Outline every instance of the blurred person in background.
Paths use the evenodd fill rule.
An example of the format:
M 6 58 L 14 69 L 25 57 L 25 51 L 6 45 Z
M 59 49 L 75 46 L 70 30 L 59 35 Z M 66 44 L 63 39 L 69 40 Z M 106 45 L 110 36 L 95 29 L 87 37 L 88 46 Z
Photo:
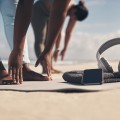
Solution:
M 71 2 L 68 9 L 67 14 L 68 17 L 69 15 L 69 20 L 66 28 L 64 42 L 64 46 L 62 50 L 61 49 L 61 53 L 60 50 L 60 44 L 61 36 L 61 32 L 60 32 L 58 37 L 56 41 L 55 50 L 53 54 L 53 57 L 55 61 L 57 61 L 59 53 L 60 52 L 61 58 L 61 60 L 63 60 L 67 49 L 68 48 L 68 44 L 70 40 L 73 30 L 77 22 L 80 22 L 84 20 L 88 17 L 88 10 L 86 6 L 85 7 L 85 2 L 82 0 L 80 0 L 78 4 L 75 4 L 75 2 Z

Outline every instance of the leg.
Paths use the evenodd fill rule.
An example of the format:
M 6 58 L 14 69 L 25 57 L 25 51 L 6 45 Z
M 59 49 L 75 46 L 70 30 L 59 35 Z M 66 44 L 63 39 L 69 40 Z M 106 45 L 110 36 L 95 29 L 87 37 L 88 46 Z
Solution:
M 3 19 L 5 31 L 5 34 L 9 45 L 10 49 L 13 49 L 13 35 L 14 25 L 14 21 L 16 10 L 17 5 L 19 0 L 2 0 L 1 5 L 1 11 Z M 26 40 L 23 52 L 23 63 L 30 63 L 30 61 L 28 55 L 28 51 L 27 40 Z M 7 10 L 4 9 L 7 8 Z
M 3 84 L 1 85 L 6 84 L 12 84 L 13 82 L 12 78 L 9 76 L 2 62 L 1 56 L 0 58 L 0 84 Z M 3 0 L 1 0 L 0 3 L 0 12 L 2 10 L 2 6 Z
M 33 9 L 32 19 L 31 21 L 34 33 L 35 38 L 35 42 L 34 46 L 37 59 L 42 52 L 44 50 L 46 37 L 47 31 L 48 22 L 50 11 L 50 9 L 47 14 L 43 9 L 41 1 L 38 1 L 34 4 Z M 46 72 L 43 65 L 41 64 L 43 70 L 42 73 L 46 73 Z
M 41 1 L 38 1 L 34 4 L 33 9 L 32 17 L 31 21 L 34 33 L 35 39 L 35 44 L 34 46 L 37 59 L 38 58 L 40 54 L 41 54 L 44 49 L 46 36 L 47 28 L 47 24 L 49 17 L 49 16 L 45 14 L 45 13 L 41 8 Z
M 52 7 L 50 19 L 48 29 L 47 39 L 47 43 L 45 48 L 43 52 L 37 61 L 35 66 L 36 66 L 40 63 L 38 62 L 43 62 L 44 65 L 47 72 L 48 76 L 51 76 L 51 61 L 50 63 L 51 54 L 54 44 L 61 30 L 64 20 L 66 16 L 67 10 L 70 0 L 54 0 L 53 7 Z
M 47 13 L 44 11 L 42 6 L 41 6 L 42 4 L 40 0 L 38 1 L 34 4 L 33 11 L 32 20 L 32 24 L 35 37 L 35 51 L 37 58 L 38 58 L 40 54 L 41 54 L 44 49 L 46 37 L 48 25 L 50 10 L 50 8 L 47 12 Z M 54 69 L 53 66 L 51 67 L 52 73 L 61 73 L 61 71 Z M 41 64 L 43 69 L 43 72 L 41 73 L 46 73 L 46 70 L 43 68 L 45 68 L 44 65 Z M 49 3 L 43 3 L 46 5 Z
M 54 74 L 58 74 L 63 72 L 59 70 L 54 68 L 53 65 L 52 61 L 53 62 L 51 59 L 51 73 Z

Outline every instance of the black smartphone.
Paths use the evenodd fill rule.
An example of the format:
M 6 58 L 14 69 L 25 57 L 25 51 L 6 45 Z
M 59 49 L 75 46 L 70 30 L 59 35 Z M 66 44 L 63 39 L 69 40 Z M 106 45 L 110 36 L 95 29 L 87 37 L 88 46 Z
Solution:
M 83 78 L 81 82 L 83 85 L 99 85 L 103 83 L 103 73 L 102 69 L 86 69 L 88 70 L 84 70 Z

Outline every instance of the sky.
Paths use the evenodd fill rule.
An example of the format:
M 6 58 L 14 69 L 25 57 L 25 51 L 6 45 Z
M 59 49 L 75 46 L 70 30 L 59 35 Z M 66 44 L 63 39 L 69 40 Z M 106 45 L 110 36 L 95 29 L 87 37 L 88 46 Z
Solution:
M 105 42 L 111 39 L 118 37 L 120 37 L 120 0 L 85 0 L 87 6 L 89 11 L 89 15 L 87 19 L 81 22 L 77 22 L 71 37 L 69 46 L 66 53 L 65 60 L 79 61 L 88 60 L 96 60 L 96 53 L 100 46 Z M 7 59 L 9 55 L 10 51 L 10 50 L 5 37 L 3 23 L 1 15 L 0 16 L 0 53 L 1 57 Z M 120 58 L 120 54 L 119 49 L 120 51 L 120 46 L 118 45 L 109 49 L 103 53 L 103 56 L 110 60 L 119 60 Z M 30 25 L 28 32 L 28 39 L 29 53 L 30 59 L 35 60 L 36 58 L 34 52 L 34 36 L 32 31 L 32 27 Z M 61 45 L 60 49 L 62 50 L 64 41 L 64 32 L 69 18 L 66 18 L 62 32 L 62 36 Z M 78 1 L 79 0 L 75 0 L 77 4 Z

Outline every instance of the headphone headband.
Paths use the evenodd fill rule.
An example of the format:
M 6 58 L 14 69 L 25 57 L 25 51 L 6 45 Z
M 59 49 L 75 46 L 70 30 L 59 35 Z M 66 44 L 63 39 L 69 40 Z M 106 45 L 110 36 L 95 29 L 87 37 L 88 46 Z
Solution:
M 96 57 L 99 62 L 100 55 L 104 52 L 104 51 L 113 46 L 116 45 L 120 44 L 120 38 L 116 38 L 112 39 L 108 41 L 101 45 L 97 52 Z

